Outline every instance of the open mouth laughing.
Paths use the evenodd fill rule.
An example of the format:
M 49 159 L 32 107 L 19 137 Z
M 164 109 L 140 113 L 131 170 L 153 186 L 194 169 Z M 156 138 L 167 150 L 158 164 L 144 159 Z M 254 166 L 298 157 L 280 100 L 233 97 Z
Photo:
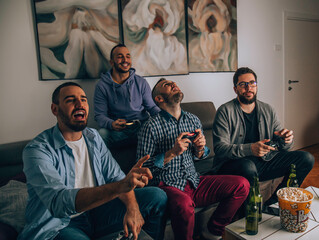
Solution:
M 85 121 L 86 119 L 86 111 L 82 109 L 81 110 L 77 110 L 73 111 L 73 114 L 72 115 L 76 121 Z
M 130 68 L 130 64 L 126 62 L 120 64 L 123 68 L 128 69 L 126 68 Z

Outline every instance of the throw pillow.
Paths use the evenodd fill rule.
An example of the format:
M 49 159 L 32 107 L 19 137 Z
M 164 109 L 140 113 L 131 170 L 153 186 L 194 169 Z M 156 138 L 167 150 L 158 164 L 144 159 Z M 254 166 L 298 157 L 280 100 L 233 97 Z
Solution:
M 23 228 L 25 224 L 25 212 L 26 204 L 28 196 L 26 184 L 15 180 L 11 180 L 4 186 L 0 188 L 0 221 L 7 224 L 11 226 L 19 233 Z

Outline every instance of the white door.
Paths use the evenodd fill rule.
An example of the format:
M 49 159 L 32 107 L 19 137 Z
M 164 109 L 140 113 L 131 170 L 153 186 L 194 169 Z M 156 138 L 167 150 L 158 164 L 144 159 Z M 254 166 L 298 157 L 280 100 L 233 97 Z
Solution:
M 285 122 L 284 127 L 294 131 L 295 142 L 294 149 L 297 149 L 319 143 L 319 17 L 302 16 L 299 14 L 290 14 L 286 13 L 284 21 L 284 47 L 285 99 Z

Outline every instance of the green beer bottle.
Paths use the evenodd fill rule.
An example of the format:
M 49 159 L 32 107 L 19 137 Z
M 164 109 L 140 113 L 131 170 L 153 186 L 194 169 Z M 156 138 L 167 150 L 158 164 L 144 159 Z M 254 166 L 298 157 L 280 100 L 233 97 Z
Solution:
M 290 171 L 290 172 L 287 183 L 287 187 L 299 187 L 297 178 L 296 173 L 296 166 L 295 164 L 291 164 Z
M 254 183 L 255 193 L 256 201 L 258 209 L 258 221 L 261 221 L 262 219 L 262 195 L 260 194 L 259 179 L 260 178 L 256 177 L 254 179 Z
M 258 232 L 258 209 L 256 201 L 255 193 L 255 189 L 254 186 L 251 186 L 248 198 L 248 202 L 246 206 L 246 233 L 249 235 L 256 235 Z

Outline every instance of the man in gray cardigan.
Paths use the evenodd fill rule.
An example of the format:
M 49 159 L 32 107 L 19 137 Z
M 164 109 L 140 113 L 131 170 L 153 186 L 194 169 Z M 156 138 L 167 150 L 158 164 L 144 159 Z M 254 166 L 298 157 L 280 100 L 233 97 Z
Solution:
M 233 78 L 234 90 L 238 97 L 220 106 L 216 114 L 213 127 L 213 139 L 215 155 L 213 170 L 219 174 L 227 174 L 240 175 L 246 177 L 252 185 L 254 176 L 258 176 L 261 181 L 272 179 L 283 176 L 286 176 L 279 187 L 283 187 L 289 174 L 290 165 L 295 163 L 297 171 L 297 178 L 300 185 L 311 170 L 314 163 L 314 158 L 310 153 L 302 151 L 287 151 L 292 147 L 293 141 L 293 132 L 282 127 L 274 110 L 271 106 L 256 99 L 257 91 L 257 77 L 254 71 L 248 68 L 239 68 L 235 73 Z M 276 199 L 275 194 L 271 200 L 267 203 L 272 203 Z

